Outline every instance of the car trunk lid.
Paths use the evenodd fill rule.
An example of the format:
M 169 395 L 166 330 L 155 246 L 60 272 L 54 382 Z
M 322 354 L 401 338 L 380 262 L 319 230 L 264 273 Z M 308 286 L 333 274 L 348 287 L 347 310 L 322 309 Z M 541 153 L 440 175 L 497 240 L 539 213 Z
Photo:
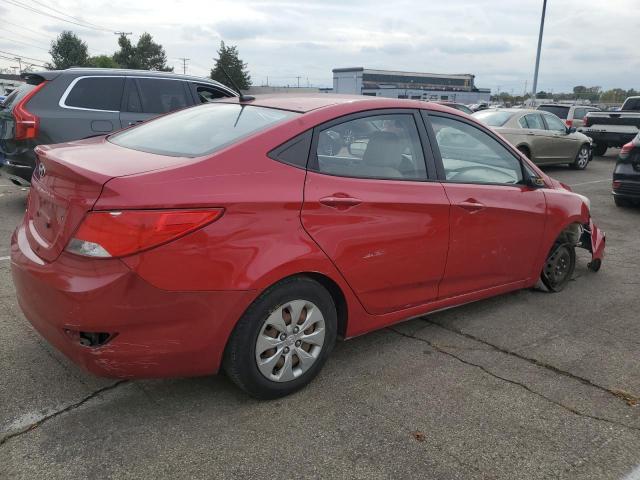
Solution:
M 189 159 L 177 157 L 168 157 L 129 150 L 104 141 L 102 137 L 54 146 L 40 146 L 36 148 L 37 162 L 32 182 L 25 219 L 27 237 L 30 245 L 38 256 L 46 261 L 52 262 L 60 255 L 87 212 L 93 207 L 100 195 L 105 184 L 112 178 L 136 174 L 177 165 Z

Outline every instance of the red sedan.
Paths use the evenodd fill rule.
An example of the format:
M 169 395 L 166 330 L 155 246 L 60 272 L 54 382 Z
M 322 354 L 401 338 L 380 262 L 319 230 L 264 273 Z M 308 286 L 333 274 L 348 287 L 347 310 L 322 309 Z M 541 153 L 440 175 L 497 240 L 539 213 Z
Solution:
M 417 101 L 326 95 L 276 96 L 247 101 L 228 99 L 184 110 L 109 136 L 37 148 L 38 161 L 24 220 L 12 237 L 12 271 L 20 306 L 33 326 L 68 357 L 98 375 L 127 378 L 215 374 L 222 367 L 236 384 L 256 398 L 273 398 L 293 392 L 308 383 L 322 368 L 338 336 L 349 338 L 433 311 L 544 283 L 548 291 L 560 291 L 570 279 L 576 262 L 575 247 L 584 247 L 592 253 L 591 269 L 598 270 L 604 249 L 604 236 L 591 221 L 588 199 L 547 176 L 498 135 L 462 113 L 446 107 Z

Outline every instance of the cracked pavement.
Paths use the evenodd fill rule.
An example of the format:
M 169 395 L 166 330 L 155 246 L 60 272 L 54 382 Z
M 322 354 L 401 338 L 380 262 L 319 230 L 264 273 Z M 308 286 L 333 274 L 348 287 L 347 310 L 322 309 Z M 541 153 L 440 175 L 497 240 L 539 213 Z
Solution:
M 594 218 L 608 235 L 607 256 L 598 274 L 587 271 L 588 254 L 580 251 L 574 280 L 560 295 L 524 290 L 409 321 L 338 345 L 322 373 L 309 387 L 291 397 L 263 403 L 244 396 L 224 377 L 131 381 L 104 380 L 84 373 L 41 339 L 20 313 L 11 284 L 9 262 L 0 260 L 0 366 L 0 478 L 23 479 L 180 477 L 185 478 L 347 478 L 528 479 L 628 479 L 640 463 L 640 332 L 638 286 L 640 282 L 640 209 L 616 209 L 608 192 L 616 152 L 611 150 L 607 157 L 596 158 L 584 172 L 558 167 L 547 169 L 551 175 L 591 198 Z M 10 233 L 22 214 L 27 193 L 0 180 L 0 259 L 8 255 Z

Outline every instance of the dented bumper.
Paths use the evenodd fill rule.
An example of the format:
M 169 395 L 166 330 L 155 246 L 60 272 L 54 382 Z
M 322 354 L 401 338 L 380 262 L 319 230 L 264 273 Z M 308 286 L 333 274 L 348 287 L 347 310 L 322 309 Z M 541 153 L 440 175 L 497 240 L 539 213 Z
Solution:
M 588 250 L 592 255 L 592 265 L 595 266 L 594 262 L 597 262 L 597 270 L 604 256 L 604 253 L 606 241 L 606 234 L 594 224 L 592 219 L 589 219 L 589 223 L 583 225 L 583 231 L 579 246 Z

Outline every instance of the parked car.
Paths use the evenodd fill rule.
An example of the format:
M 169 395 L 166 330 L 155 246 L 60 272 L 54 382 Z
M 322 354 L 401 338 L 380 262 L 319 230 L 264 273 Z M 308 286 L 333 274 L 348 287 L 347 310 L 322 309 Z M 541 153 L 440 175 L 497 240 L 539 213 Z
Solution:
M 591 159 L 591 140 L 583 134 L 576 132 L 575 128 L 566 126 L 558 117 L 545 111 L 525 109 L 492 109 L 481 112 L 476 112 L 473 116 L 480 121 L 496 130 L 523 154 L 539 165 L 567 164 L 576 169 L 585 169 Z
M 613 173 L 612 192 L 616 206 L 625 207 L 640 203 L 640 132 L 636 137 L 622 147 Z
M 6 98 L 6 96 L 4 95 L 0 95 L 0 104 L 3 103 Z
M 463 104 L 459 103 L 451 102 L 441 101 L 439 102 L 433 102 L 435 103 L 447 106 L 451 108 L 453 108 L 469 115 L 471 115 L 473 112 L 470 108 Z
M 338 336 L 349 338 L 427 313 L 535 285 L 540 278 L 550 291 L 562 290 L 571 277 L 576 261 L 575 247 L 590 250 L 594 270 L 604 253 L 604 234 L 593 224 L 588 200 L 545 174 L 497 134 L 468 116 L 422 101 L 330 95 L 262 96 L 252 101 L 225 99 L 173 113 L 112 135 L 36 148 L 37 164 L 25 217 L 12 236 L 11 267 L 19 304 L 30 322 L 49 341 L 76 362 L 99 375 L 127 378 L 215 374 L 221 367 L 238 386 L 257 398 L 275 398 L 302 388 L 321 370 Z M 350 124 L 352 130 L 372 132 L 368 137 L 329 155 L 317 150 L 324 136 Z
M 599 112 L 600 108 L 582 105 L 559 104 L 555 103 L 553 104 L 543 104 L 537 107 L 537 110 L 545 111 L 554 114 L 563 121 L 567 127 L 579 128 L 583 126 L 584 118 L 589 112 Z
M 231 97 L 237 94 L 223 85 L 213 80 L 165 72 L 106 69 L 74 68 L 60 71 L 46 71 L 22 74 L 26 84 L 14 90 L 0 108 L 0 151 L 5 157 L 0 173 L 17 185 L 29 185 L 35 163 L 34 147 L 41 144 L 55 144 L 100 135 L 124 128 L 168 112 L 221 97 Z
M 489 108 L 489 106 L 488 104 L 483 102 L 483 103 L 469 105 L 469 107 L 473 112 L 485 110 Z
M 609 147 L 620 147 L 629 142 L 637 135 L 640 130 L 640 96 L 627 98 L 618 112 L 589 112 L 584 119 L 584 124 L 581 131 L 593 139 L 595 144 L 594 151 L 595 155 L 604 155 L 606 151 Z

